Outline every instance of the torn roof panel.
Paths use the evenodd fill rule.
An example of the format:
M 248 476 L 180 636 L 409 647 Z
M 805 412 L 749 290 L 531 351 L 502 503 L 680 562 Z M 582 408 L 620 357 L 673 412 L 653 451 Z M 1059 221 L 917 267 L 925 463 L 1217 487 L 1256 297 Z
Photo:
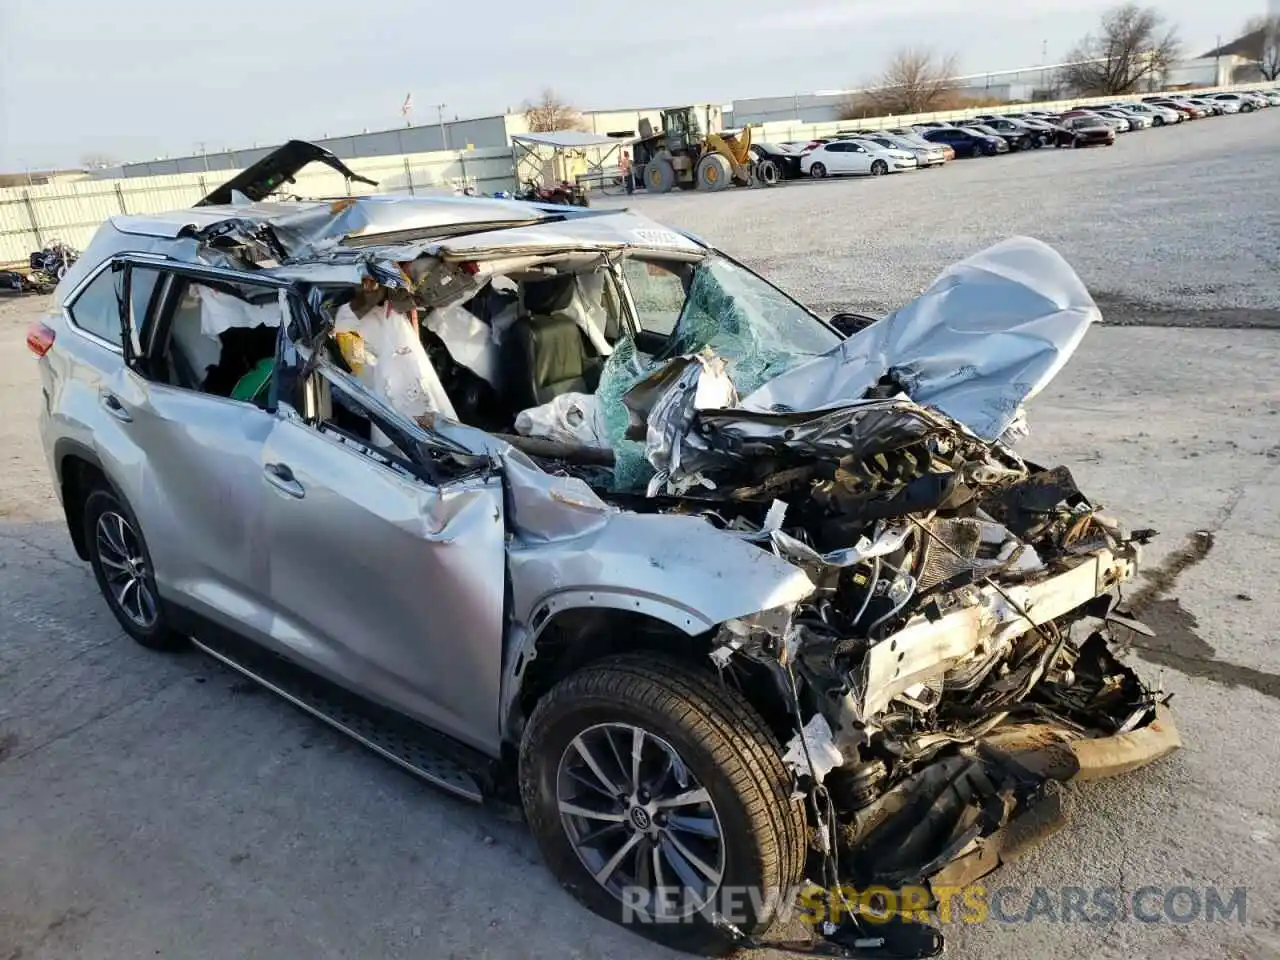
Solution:
M 440 240 L 429 252 L 455 257 L 478 257 L 500 251 L 504 254 L 562 249 L 596 249 L 639 248 L 656 251 L 697 255 L 705 252 L 705 248 L 697 242 L 646 217 L 627 211 L 619 211 L 488 232 L 481 232 Z
M 429 236 L 432 231 L 462 227 L 482 228 L 487 224 L 508 224 L 513 221 L 536 222 L 550 218 L 552 214 L 534 205 L 517 202 L 466 197 L 417 197 L 386 195 L 371 197 L 348 198 L 321 204 L 305 204 L 292 211 L 269 219 L 270 224 L 291 253 L 304 253 L 306 249 L 334 245 L 351 238 L 422 231 L 423 236 Z
M 344 247 L 359 259 L 365 250 L 403 262 L 425 254 L 481 259 L 494 254 L 539 253 L 555 250 L 633 248 L 684 255 L 701 255 L 706 247 L 691 238 L 631 211 L 591 211 L 568 207 L 471 197 L 414 197 L 389 195 L 316 202 L 265 202 L 182 210 L 146 216 L 112 218 L 111 224 L 121 233 L 171 239 L 187 235 L 198 235 L 234 221 L 250 226 L 269 226 L 291 260 L 345 258 Z M 363 237 L 365 242 L 349 243 Z

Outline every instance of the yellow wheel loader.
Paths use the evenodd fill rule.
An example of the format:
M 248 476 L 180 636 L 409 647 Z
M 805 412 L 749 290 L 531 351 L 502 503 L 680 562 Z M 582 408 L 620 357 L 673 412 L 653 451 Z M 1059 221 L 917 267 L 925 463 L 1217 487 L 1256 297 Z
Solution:
M 749 126 L 736 133 L 703 133 L 694 107 L 683 107 L 662 111 L 663 129 L 655 134 L 646 120 L 641 123 L 641 137 L 633 146 L 637 175 L 650 193 L 665 193 L 677 188 L 716 191 L 733 186 L 751 186 L 754 182 L 772 186 L 777 180 L 776 174 L 770 178 L 767 171 L 757 171 L 755 158 L 751 152 L 751 130 Z

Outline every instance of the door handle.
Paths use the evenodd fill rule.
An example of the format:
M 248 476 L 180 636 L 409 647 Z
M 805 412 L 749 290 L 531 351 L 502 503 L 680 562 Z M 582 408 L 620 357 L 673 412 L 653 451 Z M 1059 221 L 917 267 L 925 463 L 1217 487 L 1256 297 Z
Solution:
M 269 463 L 264 466 L 264 476 L 267 482 L 287 495 L 300 500 L 305 496 L 305 490 L 301 483 L 297 481 L 290 467 L 283 463 Z
M 100 401 L 103 407 L 108 413 L 119 421 L 127 423 L 132 421 L 132 417 L 125 406 L 114 394 L 105 391 L 100 394 Z

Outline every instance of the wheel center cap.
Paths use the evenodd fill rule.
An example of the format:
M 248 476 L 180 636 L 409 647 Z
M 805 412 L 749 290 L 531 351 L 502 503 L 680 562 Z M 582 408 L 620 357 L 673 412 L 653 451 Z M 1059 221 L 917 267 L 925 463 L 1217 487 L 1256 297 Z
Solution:
M 633 825 L 640 830 L 648 830 L 652 823 L 651 817 L 648 812 L 642 807 L 637 806 L 632 808 L 630 815 Z

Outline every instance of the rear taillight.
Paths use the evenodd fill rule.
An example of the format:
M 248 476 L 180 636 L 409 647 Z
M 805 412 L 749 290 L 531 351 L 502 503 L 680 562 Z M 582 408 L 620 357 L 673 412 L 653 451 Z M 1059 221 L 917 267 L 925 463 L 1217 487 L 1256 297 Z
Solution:
M 53 346 L 56 338 L 56 332 L 43 322 L 35 321 L 28 327 L 26 342 L 29 349 L 36 357 L 44 357 Z

